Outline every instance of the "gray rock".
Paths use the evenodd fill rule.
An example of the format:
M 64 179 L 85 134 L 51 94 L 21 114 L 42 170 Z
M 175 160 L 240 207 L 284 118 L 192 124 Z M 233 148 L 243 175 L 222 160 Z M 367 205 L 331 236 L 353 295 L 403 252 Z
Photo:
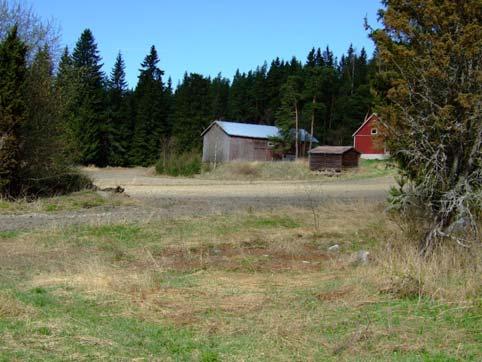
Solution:
M 328 246 L 328 251 L 336 252 L 340 250 L 340 246 L 337 244 L 335 244 L 333 245 L 329 247 Z
M 365 263 L 366 265 L 369 261 L 369 257 L 370 253 L 369 252 L 364 250 L 359 250 L 357 254 L 356 259 L 357 262 L 364 265 Z

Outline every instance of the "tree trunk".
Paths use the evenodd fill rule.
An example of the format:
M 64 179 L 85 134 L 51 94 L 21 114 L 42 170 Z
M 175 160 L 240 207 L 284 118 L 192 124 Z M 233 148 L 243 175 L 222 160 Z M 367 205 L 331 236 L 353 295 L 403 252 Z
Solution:
M 298 143 L 299 135 L 299 120 L 298 109 L 298 105 L 299 104 L 295 103 L 295 159 L 298 159 L 299 155 L 299 147 Z
M 312 148 L 312 140 L 314 131 L 315 113 L 316 100 L 316 96 L 313 96 L 313 98 L 312 105 L 313 105 L 311 121 L 310 134 L 311 134 L 309 146 L 309 150 L 313 149 Z

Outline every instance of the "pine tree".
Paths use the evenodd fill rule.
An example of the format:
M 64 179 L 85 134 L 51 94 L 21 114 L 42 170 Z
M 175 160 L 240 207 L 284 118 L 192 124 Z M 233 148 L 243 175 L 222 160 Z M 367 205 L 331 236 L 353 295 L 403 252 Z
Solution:
M 158 159 L 160 152 L 160 140 L 169 135 L 169 129 L 168 118 L 169 114 L 168 105 L 165 94 L 165 88 L 163 84 L 162 77 L 164 73 L 158 66 L 159 60 L 156 48 L 152 46 L 149 53 L 145 58 L 141 66 L 138 84 L 135 91 L 136 113 L 136 117 L 134 133 L 132 141 L 132 147 L 129 154 L 130 162 L 137 165 L 151 165 Z
M 306 121 L 302 123 L 309 124 L 310 134 L 313 135 L 318 135 L 317 126 L 321 124 L 320 119 L 325 110 L 325 105 L 321 103 L 323 87 L 323 69 L 316 60 L 312 66 L 306 66 L 304 70 L 304 84 L 303 97 L 307 100 L 302 113 Z M 310 138 L 309 150 L 312 148 L 312 142 Z
M 20 192 L 20 184 L 19 175 L 21 156 L 21 128 L 25 121 L 26 111 L 23 97 L 26 75 L 26 56 L 27 48 L 23 42 L 19 39 L 16 25 L 10 31 L 4 41 L 0 43 L 0 195 L 8 197 L 14 196 Z
M 302 108 L 303 96 L 303 78 L 300 76 L 293 75 L 288 77 L 286 82 L 281 89 L 282 99 L 281 107 L 278 113 L 278 125 L 282 130 L 284 138 L 288 138 L 291 137 L 291 131 L 294 127 L 295 158 L 299 158 L 299 130 L 300 112 Z
M 76 93 L 73 100 L 73 114 L 71 127 L 75 138 L 76 146 L 79 151 L 80 157 L 79 161 L 84 164 L 94 164 L 100 166 L 106 166 L 108 157 L 108 135 L 110 131 L 107 127 L 105 109 L 104 111 L 105 101 L 104 75 L 101 70 L 102 66 L 101 61 L 95 40 L 91 31 L 87 28 L 81 35 L 72 54 L 73 67 L 76 79 Z

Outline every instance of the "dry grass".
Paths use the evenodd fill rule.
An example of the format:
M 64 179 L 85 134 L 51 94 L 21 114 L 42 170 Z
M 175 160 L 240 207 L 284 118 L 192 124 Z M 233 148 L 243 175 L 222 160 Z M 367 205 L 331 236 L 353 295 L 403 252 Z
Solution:
M 463 304 L 472 302 L 475 298 L 480 297 L 482 290 L 478 271 L 482 263 L 480 248 L 476 247 L 470 251 L 450 245 L 439 248 L 433 255 L 426 257 L 420 257 L 417 248 L 407 240 L 403 240 L 403 235 L 398 240 L 394 240 L 381 250 L 378 260 L 379 267 L 384 274 L 388 276 L 386 291 L 393 293 L 397 296 L 417 298 L 428 297 L 435 300 L 452 303 Z
M 12 318 L 19 319 L 34 316 L 34 309 L 29 306 L 24 304 L 20 302 L 10 293 L 0 292 L 0 319 L 5 318 Z
M 215 168 L 203 173 L 200 177 L 204 179 L 210 179 L 214 180 L 218 179 L 227 180 L 310 180 L 339 178 L 344 179 L 352 179 L 367 178 L 394 175 L 395 171 L 386 161 L 368 160 L 360 160 L 360 166 L 356 169 L 347 170 L 340 173 L 322 173 L 309 171 L 308 159 L 300 159 L 294 162 L 287 161 L 269 162 L 234 162 L 217 165 Z
M 104 358 L 121 355 L 131 358 L 155 359 L 161 355 L 183 360 L 360 360 L 417 359 L 421 354 L 429 359 L 476 359 L 481 356 L 475 328 L 480 307 L 480 279 L 472 268 L 480 262 L 449 248 L 422 264 L 407 240 L 383 212 L 383 205 L 357 202 L 326 204 L 314 210 L 321 216 L 316 225 L 311 210 L 291 208 L 269 212 L 227 214 L 208 217 L 187 217 L 139 225 L 106 225 L 53 230 L 15 235 L 5 238 L 0 244 L 0 282 L 5 292 L 0 293 L 0 305 L 13 305 L 6 312 L 0 308 L 0 337 L 12 341 L 1 353 L 38 359 L 58 356 L 77 359 Z M 34 318 L 35 330 L 45 327 L 43 337 L 34 342 L 30 337 L 32 327 L 15 324 L 14 319 L 23 314 Z M 359 249 L 370 250 L 371 259 L 368 265 L 357 265 L 354 256 Z M 340 252 L 328 252 L 327 248 L 335 243 L 341 246 Z M 51 349 L 42 349 L 39 340 L 54 343 Z

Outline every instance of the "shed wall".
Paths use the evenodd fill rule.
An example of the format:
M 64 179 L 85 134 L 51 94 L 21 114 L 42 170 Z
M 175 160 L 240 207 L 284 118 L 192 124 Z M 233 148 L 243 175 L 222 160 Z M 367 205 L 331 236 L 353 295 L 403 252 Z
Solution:
M 342 161 L 342 154 L 311 154 L 310 159 L 309 165 L 311 170 L 335 169 L 341 169 L 343 164 Z
M 359 153 L 352 149 L 353 150 L 348 151 L 343 154 L 342 160 L 342 164 L 344 168 L 353 167 L 358 167 L 360 155 Z
M 215 125 L 204 134 L 203 139 L 203 162 L 222 162 L 229 161 L 230 142 L 230 138 L 219 126 Z
M 229 142 L 230 142 L 229 151 L 229 161 L 270 161 L 274 158 L 271 150 L 268 146 L 268 140 L 264 139 L 260 139 L 239 137 L 230 137 Z

